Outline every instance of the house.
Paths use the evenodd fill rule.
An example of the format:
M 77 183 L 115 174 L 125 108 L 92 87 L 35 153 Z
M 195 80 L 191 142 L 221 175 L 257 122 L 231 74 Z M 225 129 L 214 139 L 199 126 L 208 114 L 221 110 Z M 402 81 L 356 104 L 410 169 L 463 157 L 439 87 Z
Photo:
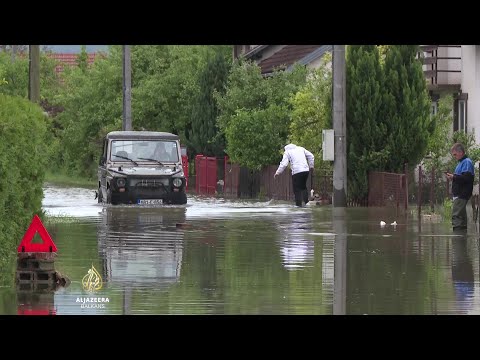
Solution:
M 440 97 L 451 93 L 455 99 L 452 107 L 454 116 L 453 131 L 468 131 L 475 134 L 476 142 L 480 144 L 480 46 L 476 45 L 420 45 L 420 58 L 423 63 L 423 69 L 432 102 L 432 113 L 436 113 Z M 261 69 L 263 75 L 268 76 L 276 68 L 288 70 L 295 63 L 303 64 L 310 68 L 317 68 L 320 64 L 322 56 L 328 51 L 332 51 L 332 45 L 234 45 L 233 52 L 234 59 L 243 56 L 256 62 Z
M 82 45 L 42 45 L 46 50 L 56 53 L 81 54 Z M 85 45 L 86 51 L 88 53 L 108 52 L 108 45 Z
M 78 58 L 79 54 L 69 53 L 52 53 L 48 55 L 50 56 L 50 57 L 57 61 L 58 65 L 55 67 L 55 71 L 57 75 L 63 72 L 64 68 L 64 66 L 78 66 Z M 95 57 L 99 54 L 95 53 L 89 53 L 88 56 L 88 65 L 90 65 L 94 63 Z
M 268 76 L 276 69 L 280 69 L 287 70 L 297 63 L 302 64 L 310 68 L 316 68 L 320 65 L 322 56 L 327 52 L 332 50 L 332 45 L 234 45 L 233 50 L 233 55 L 234 59 L 243 56 L 256 62 L 261 69 L 262 75 Z
M 452 131 L 466 131 L 474 133 L 476 142 L 480 144 L 480 46 L 474 45 L 420 45 L 421 52 L 420 57 L 423 63 L 424 74 L 427 81 L 427 85 L 432 101 L 432 113 L 436 113 L 439 98 L 448 94 L 452 94 L 454 99 L 452 106 L 454 118 Z
M 82 45 L 44 45 L 45 49 L 49 52 L 50 57 L 57 60 L 58 64 L 55 69 L 57 75 L 63 72 L 65 66 L 77 66 L 78 62 L 77 60 L 82 50 Z M 106 54 L 108 50 L 108 46 L 104 45 L 87 45 L 85 46 L 88 56 L 88 65 L 91 65 L 99 54 Z

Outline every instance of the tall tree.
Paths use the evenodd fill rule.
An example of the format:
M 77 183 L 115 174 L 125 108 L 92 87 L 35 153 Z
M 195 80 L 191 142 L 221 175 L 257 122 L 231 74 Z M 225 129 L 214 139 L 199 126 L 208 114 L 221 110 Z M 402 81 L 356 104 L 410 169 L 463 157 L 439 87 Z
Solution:
M 404 163 L 416 164 L 426 155 L 429 137 L 433 133 L 435 124 L 433 119 L 430 115 L 430 102 L 426 87 L 426 83 L 420 61 L 416 58 L 418 51 L 418 45 L 393 45 L 388 47 L 385 60 L 385 83 L 386 95 L 384 101 L 385 107 L 385 118 L 387 125 L 388 143 L 387 147 L 391 154 L 385 169 L 392 172 L 402 171 Z
M 375 169 L 380 170 L 384 168 L 389 154 L 385 147 L 386 127 L 383 116 L 382 106 L 384 80 L 380 60 L 378 47 L 370 45 L 352 45 L 347 48 L 347 77 L 346 81 L 347 89 L 347 145 L 348 191 L 349 197 L 358 200 L 364 200 L 368 194 L 368 172 Z
M 291 142 L 304 147 L 311 151 L 315 157 L 315 165 L 316 169 L 331 169 L 331 163 L 321 161 L 323 157 L 322 150 L 322 130 L 332 128 L 332 78 L 331 63 L 332 57 L 329 52 L 322 57 L 322 65 L 317 69 L 309 71 L 306 84 L 291 98 L 292 108 L 290 130 L 289 138 Z
M 263 78 L 257 65 L 249 61 L 241 61 L 235 63 L 229 76 L 227 90 L 224 96 L 215 96 L 219 106 L 220 114 L 217 120 L 219 127 L 225 134 L 227 145 L 227 153 L 232 160 L 240 165 L 253 169 L 259 169 L 263 166 L 273 164 L 280 160 L 280 150 L 285 144 L 288 137 L 292 107 L 290 99 L 306 81 L 306 68 L 297 65 L 292 71 L 277 71 L 271 76 Z
M 132 96 L 136 99 L 132 106 L 133 117 L 135 121 L 132 127 L 137 128 L 142 127 L 149 130 L 158 130 L 171 132 L 179 135 L 184 144 L 190 127 L 193 104 L 199 93 L 199 75 L 203 70 L 209 57 L 213 56 L 218 52 L 231 54 L 230 46 L 200 46 L 170 45 L 166 47 L 132 46 Z M 137 63 L 142 64 L 141 71 L 136 70 Z
M 224 94 L 230 67 L 230 65 L 222 53 L 217 53 L 214 58 L 211 58 L 206 65 L 199 78 L 199 83 L 200 91 L 194 104 L 191 119 L 191 129 L 189 132 L 189 141 L 195 152 L 210 156 L 219 156 L 224 155 L 225 143 L 224 135 L 219 131 L 216 121 L 219 111 L 213 95 L 215 91 L 222 95 Z
M 56 163 L 65 165 L 69 173 L 93 178 L 96 172 L 97 161 L 101 147 L 101 139 L 109 131 L 122 129 L 122 81 L 121 48 L 117 48 L 119 57 L 111 58 L 101 58 L 93 64 L 90 70 L 84 73 L 78 67 L 66 68 L 64 73 L 65 81 L 61 94 L 55 99 L 57 104 L 63 105 L 64 111 L 59 114 L 56 119 L 62 129 L 59 133 L 61 139 Z
M 84 74 L 87 70 L 88 66 L 88 54 L 86 50 L 86 46 L 82 44 L 80 53 L 77 57 L 77 64 L 78 66 Z
M 64 84 L 60 95 L 56 97 L 57 104 L 63 104 L 64 111 L 55 119 L 61 129 L 59 133 L 60 141 L 58 155 L 53 163 L 64 164 L 69 167 L 68 172 L 93 178 L 96 173 L 96 160 L 101 149 L 101 138 L 108 131 L 121 129 L 122 101 L 122 46 L 111 46 L 108 56 L 98 58 L 90 69 L 84 73 L 77 67 L 65 69 L 64 76 Z M 207 64 L 207 59 L 214 56 L 217 52 L 229 53 L 229 46 L 132 46 L 131 51 L 132 73 L 132 105 L 133 130 L 163 131 L 172 132 L 179 135 L 185 145 L 185 133 L 192 116 L 192 106 L 200 91 L 199 75 Z

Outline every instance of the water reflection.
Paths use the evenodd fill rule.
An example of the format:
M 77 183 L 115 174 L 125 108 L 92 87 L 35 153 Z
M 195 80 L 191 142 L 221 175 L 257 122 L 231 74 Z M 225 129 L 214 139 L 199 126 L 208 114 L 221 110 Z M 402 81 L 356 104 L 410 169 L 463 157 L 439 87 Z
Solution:
M 146 286 L 157 288 L 167 287 L 179 280 L 181 270 L 184 232 L 177 228 L 176 224 L 185 222 L 185 208 L 153 208 L 149 209 L 130 207 L 106 207 L 103 212 L 98 234 L 99 251 L 102 264 L 104 280 L 111 284 L 131 288 Z
M 314 258 L 314 252 L 315 242 L 313 237 L 308 235 L 312 230 L 313 221 L 311 211 L 297 216 L 292 216 L 291 221 L 283 226 L 280 226 L 281 232 L 280 250 L 282 259 L 283 266 L 288 270 L 294 270 L 303 268 L 309 266 L 313 266 Z
M 187 208 L 101 207 L 92 204 L 91 195 L 82 201 L 82 214 L 67 222 L 58 221 L 46 225 L 60 251 L 55 266 L 73 280 L 71 286 L 55 292 L 54 305 L 57 314 L 388 314 L 437 314 L 478 313 L 480 304 L 476 292 L 479 270 L 478 235 L 470 231 L 468 238 L 452 235 L 449 223 L 424 223 L 420 231 L 416 216 L 404 216 L 386 209 L 321 207 L 313 209 L 297 209 L 288 204 L 278 204 L 193 198 Z M 27 311 L 39 305 L 51 312 L 52 297 L 15 294 L 15 285 L 0 287 L 0 312 L 12 314 L 18 311 L 17 304 Z M 82 309 L 75 299 L 91 295 L 84 292 L 81 281 L 93 263 L 102 276 L 105 285 L 96 295 L 111 299 L 104 309 Z M 47 199 L 48 210 L 61 208 L 64 193 L 58 189 L 51 189 L 50 193 L 57 200 Z M 81 212 L 72 204 L 64 211 L 71 215 Z M 5 272 L 2 277 L 10 278 L 12 274 Z M 387 223 L 384 227 L 379 226 L 381 219 Z M 395 220 L 398 226 L 390 226 Z
M 333 315 L 345 315 L 346 313 L 347 265 L 347 232 L 345 219 L 346 215 L 346 209 L 342 207 L 338 208 L 333 208 L 332 213 L 332 221 L 335 234 L 334 263 L 334 294 Z
M 17 295 L 17 315 L 55 315 L 56 313 L 54 298 L 55 289 L 44 289 L 40 290 L 36 289 L 31 289 L 25 286 L 25 284 L 17 285 L 16 293 Z
M 456 300 L 459 309 L 463 313 L 467 313 L 472 307 L 475 286 L 474 285 L 474 276 L 473 265 L 468 253 L 468 239 L 466 233 L 464 233 L 459 236 L 452 237 L 452 277 Z

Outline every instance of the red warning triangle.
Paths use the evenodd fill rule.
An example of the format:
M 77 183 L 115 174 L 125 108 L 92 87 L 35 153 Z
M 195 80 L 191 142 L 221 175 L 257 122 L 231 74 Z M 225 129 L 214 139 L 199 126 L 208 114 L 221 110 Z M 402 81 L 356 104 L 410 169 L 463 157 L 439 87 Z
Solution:
M 17 252 L 57 252 L 57 248 L 47 231 L 40 219 L 37 215 L 35 215 L 20 244 L 17 249 Z M 38 243 L 31 243 L 36 233 L 37 231 L 44 242 L 40 244 Z

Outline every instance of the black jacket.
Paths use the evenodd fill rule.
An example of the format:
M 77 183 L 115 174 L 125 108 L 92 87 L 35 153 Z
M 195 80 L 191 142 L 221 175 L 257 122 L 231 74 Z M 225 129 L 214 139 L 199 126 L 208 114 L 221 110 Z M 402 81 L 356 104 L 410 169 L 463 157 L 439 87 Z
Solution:
M 467 171 L 462 171 L 471 168 L 472 171 L 473 169 L 472 161 L 465 156 L 459 160 L 459 164 L 456 169 L 453 179 L 452 186 L 452 194 L 454 197 L 458 197 L 462 199 L 469 200 L 472 195 L 473 190 L 474 176 L 473 172 Z

